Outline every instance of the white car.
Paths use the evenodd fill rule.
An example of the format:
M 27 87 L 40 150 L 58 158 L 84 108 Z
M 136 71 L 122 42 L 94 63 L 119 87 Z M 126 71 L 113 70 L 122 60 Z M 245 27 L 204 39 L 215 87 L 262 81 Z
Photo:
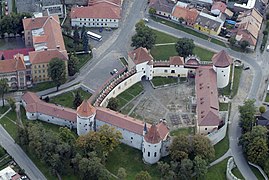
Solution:
M 145 18 L 143 18 L 143 21 L 148 22 L 149 22 L 149 19 Z

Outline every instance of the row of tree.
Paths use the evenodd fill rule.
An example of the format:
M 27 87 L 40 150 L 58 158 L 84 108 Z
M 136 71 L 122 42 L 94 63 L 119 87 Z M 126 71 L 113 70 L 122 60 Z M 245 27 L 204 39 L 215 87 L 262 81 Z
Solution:
M 14 14 L 16 13 L 12 13 L 9 15 L 5 16 L 1 19 L 0 20 L 0 25 L 1 23 L 0 30 L 0 36 L 2 36 L 3 37 L 5 33 L 10 34 L 18 34 L 22 35 L 23 29 L 24 31 L 23 26 L 22 19 L 31 17 L 31 14 L 27 13 L 22 13 Z
M 239 144 L 242 145 L 243 152 L 244 152 L 248 160 L 249 161 L 255 164 L 257 164 L 263 167 L 264 171 L 269 175 L 269 160 L 268 162 L 269 154 L 269 132 L 267 128 L 262 126 L 255 126 L 256 122 L 255 115 L 256 113 L 255 100 L 246 100 L 242 106 L 239 106 L 240 118 L 240 126 L 242 129 L 242 136 L 240 137 Z M 259 107 L 260 113 L 264 112 L 264 108 Z

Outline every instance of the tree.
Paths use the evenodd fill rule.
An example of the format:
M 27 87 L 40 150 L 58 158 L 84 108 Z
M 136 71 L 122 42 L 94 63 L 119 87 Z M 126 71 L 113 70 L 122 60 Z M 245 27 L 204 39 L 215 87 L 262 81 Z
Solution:
M 190 142 L 188 137 L 183 135 L 178 135 L 180 136 L 175 137 L 170 147 L 170 152 L 172 159 L 179 162 L 183 159 L 189 158 L 188 157 L 189 152 L 190 154 L 190 146 L 191 148 Z
M 16 107 L 16 103 L 15 105 L 16 102 L 14 98 L 13 97 L 9 97 L 8 96 L 7 101 L 13 111 L 15 111 Z
M 132 35 L 132 42 L 131 46 L 134 47 L 138 48 L 139 47 L 144 47 L 148 49 L 150 49 L 154 46 L 156 39 L 156 34 L 148 27 L 147 27 L 143 21 L 141 21 L 136 24 L 136 33 L 133 37 Z
M 195 46 L 193 41 L 192 39 L 184 38 L 180 38 L 176 44 L 176 46 L 175 44 L 176 50 L 179 56 L 181 56 L 185 58 L 190 55 L 193 54 L 193 50 Z
M 83 39 L 84 35 L 84 34 L 88 34 L 86 32 L 85 26 L 83 26 L 81 30 L 81 39 Z
M 195 135 L 194 134 L 192 141 L 193 154 L 196 156 L 200 156 L 200 157 L 208 162 L 209 162 L 213 159 L 215 155 L 215 151 L 209 139 L 206 137 L 202 135 L 197 135 L 199 134 Z
M 71 145 L 73 145 L 75 143 L 76 139 L 75 135 L 73 134 L 71 130 L 66 127 L 60 127 L 59 130 L 59 136 L 62 141 Z
M 263 35 L 266 35 L 264 36 L 268 35 L 268 31 L 266 30 L 264 30 L 263 33 Z
M 115 98 L 110 98 L 108 103 L 107 108 L 111 109 L 112 110 L 117 111 L 118 109 L 119 104 L 117 99 Z
M 160 161 L 161 162 L 157 162 L 157 166 L 159 171 L 160 171 L 162 179 L 168 180 L 175 179 L 175 173 L 172 168 L 168 163 Z M 174 162 L 173 164 L 175 164 Z
M 79 59 L 74 55 L 72 53 L 68 61 L 68 75 L 71 76 L 75 75 L 79 70 L 78 66 L 79 62 Z
M 57 90 L 57 92 L 61 84 L 63 84 L 66 80 L 66 69 L 64 61 L 58 58 L 53 58 L 49 63 L 48 71 L 48 75 L 54 82 L 56 84 Z
M 48 103 L 50 100 L 49 96 L 46 96 L 44 99 L 44 101 Z
M 196 178 L 197 176 L 200 180 L 201 177 L 204 177 L 207 172 L 207 162 L 199 156 L 196 156 L 194 159 L 193 164 L 194 162 L 194 171 L 196 174 Z
M 75 98 L 73 102 L 73 106 L 76 108 L 81 105 L 82 101 L 82 99 L 78 91 L 77 90 L 75 97 Z
M 149 8 L 149 14 L 152 15 L 156 14 L 156 9 L 154 8 Z
M 1 55 L 1 60 L 5 60 L 4 54 Z
M 243 106 L 239 106 L 239 114 L 240 112 L 239 124 L 242 129 L 242 133 L 247 133 L 245 132 L 251 131 L 255 118 L 254 117 L 256 110 L 255 104 L 254 106 L 255 101 L 254 99 L 252 100 L 249 99 L 245 101 Z
M 229 41 L 230 45 L 233 46 L 236 44 L 236 40 L 235 37 L 230 37 L 228 41 Z
M 191 179 L 191 176 L 193 172 L 193 162 L 189 159 L 183 159 L 181 162 L 180 168 L 178 176 L 181 177 L 178 179 L 187 180 Z
M 83 48 L 84 52 L 88 53 L 89 49 L 89 45 L 88 42 L 89 42 L 87 33 L 84 33 L 83 36 L 82 40 Z
M 259 111 L 261 114 L 265 112 L 266 110 L 265 106 L 260 106 L 259 109 Z
M 4 96 L 8 91 L 9 87 L 7 81 L 7 79 L 0 79 L 0 93 L 2 100 L 2 105 L 4 108 Z
M 242 42 L 241 40 L 239 44 L 242 50 L 245 51 L 248 46 L 250 45 L 248 41 L 244 40 Z
M 178 20 L 178 21 L 181 25 L 185 20 L 184 18 L 180 17 Z
M 127 174 L 125 168 L 121 167 L 118 169 L 117 176 L 120 180 L 124 180 L 127 176 Z
M 75 26 L 73 34 L 73 41 L 75 45 L 76 49 L 79 44 L 80 35 L 79 37 L 79 35 L 78 28 L 79 27 Z
M 136 180 L 151 180 L 152 179 L 150 175 L 147 171 L 140 171 L 135 177 Z

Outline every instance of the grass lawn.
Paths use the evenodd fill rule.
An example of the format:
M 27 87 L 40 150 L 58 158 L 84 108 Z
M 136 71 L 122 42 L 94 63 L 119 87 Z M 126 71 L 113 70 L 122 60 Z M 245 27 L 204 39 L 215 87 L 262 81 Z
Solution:
M 228 132 L 227 130 L 226 135 L 220 142 L 215 145 L 214 144 L 215 153 L 215 157 L 212 161 L 212 162 L 219 158 L 227 152 L 229 148 L 229 143 Z
M 5 116 L 1 119 L 0 118 L 0 123 L 11 136 L 13 139 L 16 139 L 17 135 L 17 125 L 13 123 L 10 119 Z
M 269 102 L 269 93 L 266 94 L 265 102 Z
M 234 78 L 232 90 L 231 95 L 232 98 L 236 95 L 239 87 L 241 75 L 243 68 L 241 67 L 235 67 L 234 72 Z
M 219 110 L 222 111 L 228 111 L 228 107 L 230 105 L 227 103 L 219 103 Z
M 213 166 L 208 169 L 208 173 L 206 174 L 204 179 L 211 180 L 226 180 L 226 170 L 227 162 L 230 157 L 227 158 L 219 163 Z
M 1 157 L 5 155 L 6 153 L 3 147 L 0 146 L 0 160 L 1 158 Z
M 225 43 L 224 42 L 217 39 L 213 39 L 215 38 L 211 39 L 211 42 L 215 44 L 217 44 L 221 46 L 226 47 Z
M 232 169 L 232 173 L 238 178 L 242 180 L 245 178 L 243 176 L 237 167 L 236 167 Z
M 87 92 L 86 92 L 80 88 L 79 89 L 72 91 L 67 92 L 63 94 L 61 94 L 57 96 L 53 97 L 50 99 L 50 103 L 53 103 L 61 105 L 65 107 L 74 108 L 73 105 L 74 98 L 76 94 L 77 90 L 81 96 L 82 99 L 89 99 L 92 94 Z
M 0 115 L 5 113 L 9 108 L 9 106 L 4 106 L 3 108 L 1 103 L 0 111 Z
M 154 86 L 162 86 L 168 84 L 173 84 L 178 82 L 178 78 L 166 77 L 152 77 L 154 78 L 150 81 L 152 82 Z
M 34 87 L 32 87 L 27 90 L 33 92 L 37 92 L 41 91 L 55 87 L 57 86 L 52 82 L 41 82 L 43 83 L 39 83 L 32 86 Z
M 254 173 L 258 180 L 264 180 L 264 177 L 263 176 L 258 169 L 250 165 L 250 167 L 253 173 Z
M 67 52 L 82 51 L 83 51 L 83 47 L 82 43 L 79 43 L 78 47 L 76 49 L 75 47 L 74 40 L 70 37 L 63 34 L 63 37 L 65 45 Z
M 188 127 L 184 128 L 180 128 L 172 131 L 170 133 L 171 136 L 186 135 L 194 135 L 195 133 L 195 131 L 193 127 Z
M 88 61 L 92 59 L 92 53 L 88 54 L 80 54 L 76 55 L 79 60 L 78 67 L 79 69 L 83 67 Z
M 176 52 L 175 45 L 164 45 L 162 46 L 156 46 L 152 48 L 150 52 L 154 59 L 155 60 L 162 60 L 160 61 L 168 60 L 170 56 L 176 56 L 179 54 Z M 214 54 L 212 51 L 207 50 L 197 46 L 194 49 L 193 53 L 197 55 L 200 59 L 200 60 L 205 61 L 211 61 L 211 59 Z
M 147 171 L 151 175 L 152 179 L 160 179 L 160 174 L 157 168 L 157 165 L 149 165 L 145 164 L 142 160 L 142 154 L 141 150 L 138 150 L 123 144 L 120 144 L 118 147 L 109 154 L 106 164 L 107 169 L 114 174 L 117 174 L 119 167 L 122 167 L 126 169 L 127 177 L 126 179 L 135 179 L 136 174 L 143 170 Z
M 156 40 L 155 44 L 172 43 L 176 43 L 178 40 L 179 39 L 175 37 L 165 33 L 152 29 L 152 31 L 156 34 L 157 38 L 156 36 Z
M 142 82 L 139 82 L 135 84 L 117 96 L 116 99 L 118 100 L 119 104 L 119 109 L 123 107 L 123 106 L 129 102 L 143 91 L 143 87 L 141 83 Z

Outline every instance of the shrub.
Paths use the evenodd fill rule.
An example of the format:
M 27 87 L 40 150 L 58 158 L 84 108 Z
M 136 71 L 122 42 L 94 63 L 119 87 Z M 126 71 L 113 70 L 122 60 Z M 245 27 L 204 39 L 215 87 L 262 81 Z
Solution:
M 266 110 L 265 106 L 260 106 L 259 109 L 260 113 L 264 113 Z

